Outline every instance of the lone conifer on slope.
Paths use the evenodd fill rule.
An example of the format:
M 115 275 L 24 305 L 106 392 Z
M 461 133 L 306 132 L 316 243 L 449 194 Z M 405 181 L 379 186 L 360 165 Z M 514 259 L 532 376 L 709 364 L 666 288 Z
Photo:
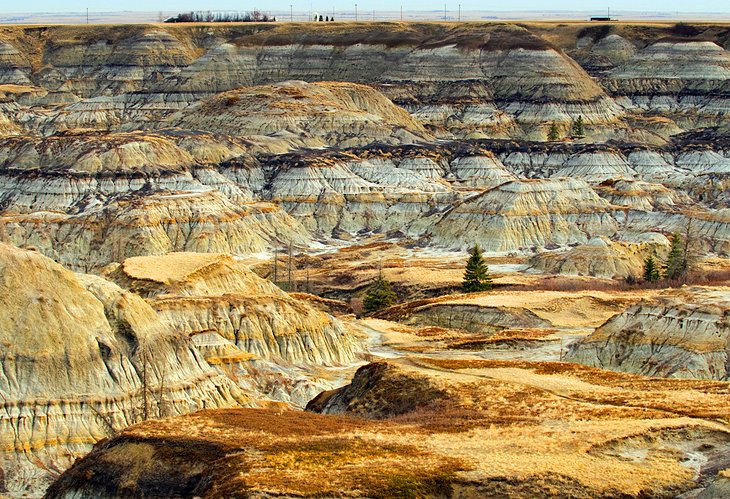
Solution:
M 574 136 L 579 137 L 583 137 L 585 133 L 584 130 L 584 121 L 582 117 L 583 116 L 578 116 L 577 120 L 574 121 L 572 128 L 572 132 Z
M 646 282 L 654 282 L 658 281 L 661 277 L 661 273 L 658 265 L 656 261 L 653 256 L 649 256 L 644 263 L 644 270 L 643 277 Z
M 557 125 L 553 122 L 550 126 L 547 136 L 547 140 L 552 142 L 553 141 L 557 141 L 559 138 L 559 131 Z
M 492 282 L 487 265 L 484 261 L 479 245 L 475 245 L 466 266 L 462 286 L 463 291 L 467 293 L 491 290 L 492 286 Z
M 667 259 L 665 272 L 664 275 L 666 279 L 675 280 L 681 278 L 687 272 L 687 263 L 684 257 L 682 249 L 682 239 L 680 235 L 676 233 L 672 235 L 670 252 Z
M 396 295 L 389 282 L 383 277 L 381 272 L 379 275 L 369 287 L 363 300 L 364 311 L 369 314 L 391 306 L 395 303 Z

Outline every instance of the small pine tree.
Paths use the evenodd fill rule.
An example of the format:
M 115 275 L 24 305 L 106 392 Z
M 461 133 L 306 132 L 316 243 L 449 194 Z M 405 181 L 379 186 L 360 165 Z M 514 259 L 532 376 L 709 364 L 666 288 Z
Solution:
M 485 291 L 492 289 L 492 282 L 487 265 L 484 261 L 479 245 L 475 245 L 466 266 L 463 279 L 462 287 L 463 291 L 467 293 Z
M 395 303 L 396 295 L 388 281 L 380 275 L 370 286 L 367 291 L 363 300 L 364 311 L 368 314 L 370 314 L 379 310 L 390 307 Z
M 579 116 L 574 122 L 572 128 L 573 135 L 579 137 L 583 137 L 584 135 L 584 122 L 582 116 Z
M 335 18 L 334 20 L 334 16 L 330 18 L 330 22 L 334 22 Z
M 547 140 L 552 142 L 555 141 L 559 140 L 559 131 L 557 126 L 556 123 L 552 123 L 550 126 L 547 136 Z
M 681 278 L 686 273 L 687 267 L 686 262 L 683 256 L 683 246 L 682 237 L 676 233 L 672 235 L 670 252 L 667 259 L 664 277 L 671 280 L 675 280 Z
M 325 22 L 329 22 L 329 16 L 325 16 Z
M 649 256 L 644 263 L 644 268 L 643 277 L 646 282 L 657 282 L 661 277 L 661 273 L 658 265 L 656 261 L 653 256 Z
M 322 22 L 324 21 L 323 17 L 321 14 L 319 17 L 319 21 Z

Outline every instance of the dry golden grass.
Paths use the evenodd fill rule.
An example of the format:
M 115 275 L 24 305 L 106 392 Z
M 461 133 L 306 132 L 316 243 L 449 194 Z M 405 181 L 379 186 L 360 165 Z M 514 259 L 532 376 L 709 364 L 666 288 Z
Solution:
M 471 305 L 506 308 L 525 309 L 548 321 L 557 328 L 595 328 L 630 304 L 657 293 L 657 290 L 636 290 L 620 292 L 612 292 L 585 290 L 577 292 L 573 291 L 519 291 L 497 289 L 489 292 L 466 294 L 457 294 L 412 301 L 397 305 L 378 313 L 377 317 L 393 321 L 402 321 L 414 314 L 434 305 Z
M 499 380 L 541 390 L 564 399 L 565 409 L 570 411 L 573 403 L 577 403 L 574 414 L 597 419 L 613 418 L 625 413 L 630 418 L 636 417 L 637 412 L 646 414 L 642 417 L 677 417 L 684 416 L 730 422 L 730 383 L 719 381 L 649 378 L 636 375 L 606 371 L 581 365 L 557 362 L 535 362 L 515 361 L 417 358 L 418 365 L 431 366 L 443 370 L 466 372 L 478 379 Z
M 490 346 L 516 344 L 526 344 L 557 340 L 548 338 L 559 330 L 555 329 L 548 329 L 528 328 L 526 329 L 505 329 L 488 336 L 477 334 L 472 335 L 467 334 L 446 344 L 446 348 L 453 349 L 481 350 Z
M 132 279 L 149 280 L 165 284 L 182 281 L 192 274 L 198 273 L 207 268 L 230 261 L 230 256 L 221 254 L 191 253 L 170 253 L 165 255 L 157 256 L 131 257 L 122 264 L 124 272 Z
M 692 487 L 694 471 L 682 462 L 689 441 L 712 447 L 730 442 L 727 426 L 717 422 L 720 411 L 729 412 L 728 383 L 646 379 L 567 364 L 408 358 L 369 368 L 380 377 L 369 381 L 370 402 L 362 401 L 363 415 L 389 405 L 395 407 L 438 386 L 435 398 L 427 397 L 403 414 L 380 420 L 275 410 L 217 410 L 143 424 L 129 428 L 76 465 L 58 483 L 123 483 L 115 489 L 138 495 L 154 484 L 169 486 L 172 491 L 208 497 L 241 497 L 253 493 L 312 497 L 348 495 L 375 497 L 423 497 L 453 493 L 453 489 L 490 496 L 531 497 L 568 494 L 573 497 L 673 496 Z

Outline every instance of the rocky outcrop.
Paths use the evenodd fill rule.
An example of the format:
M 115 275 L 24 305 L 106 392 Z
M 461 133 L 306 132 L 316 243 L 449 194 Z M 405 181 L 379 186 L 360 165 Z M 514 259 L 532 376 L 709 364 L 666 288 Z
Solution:
M 276 83 L 287 80 L 320 81 L 342 81 L 374 85 L 441 136 L 456 137 L 515 136 L 544 138 L 549 121 L 566 130 L 577 115 L 583 116 L 590 130 L 607 131 L 618 126 L 623 112 L 582 68 L 553 45 L 524 26 L 501 24 L 434 26 L 383 24 L 361 32 L 337 24 L 326 30 L 293 32 L 276 24 L 262 29 L 245 26 L 225 27 L 214 26 L 204 35 L 191 26 L 139 26 L 101 31 L 59 27 L 45 28 L 42 38 L 34 30 L 13 34 L 15 38 L 4 45 L 7 70 L 0 74 L 0 83 L 27 83 L 23 77 L 56 96 L 63 95 L 84 98 L 51 117 L 42 113 L 29 119 L 48 131 L 84 126 L 108 129 L 131 123 L 141 126 L 154 125 L 162 118 L 215 94 L 242 87 Z M 30 48 L 33 57 L 42 56 L 42 70 L 25 62 L 32 56 L 16 47 Z
M 628 109 L 661 114 L 670 117 L 683 126 L 689 128 L 717 125 L 727 119 L 727 95 L 730 79 L 730 56 L 726 50 L 710 41 L 676 39 L 657 42 L 638 52 L 623 64 L 610 72 L 602 82 L 612 93 L 626 98 L 617 100 Z
M 338 231 L 354 233 L 376 231 L 383 232 L 397 230 L 405 233 L 422 234 L 426 225 L 449 207 L 460 196 L 437 179 L 430 178 L 431 174 L 419 171 L 424 165 L 412 161 L 395 163 L 390 157 L 370 157 L 365 160 L 351 155 L 319 156 L 309 153 L 275 157 L 264 163 L 265 169 L 273 172 L 264 195 L 283 207 L 309 229 L 329 236 Z
M 392 363 L 383 361 L 368 364 L 358 369 L 349 384 L 338 389 L 321 393 L 307 404 L 306 411 L 324 414 L 347 414 L 374 419 L 389 418 L 411 412 L 436 401 L 450 398 L 448 385 L 430 377 L 407 371 Z M 407 392 L 412 396 L 404 396 Z
M 645 259 L 650 255 L 666 256 L 669 248 L 669 241 L 662 234 L 653 234 L 651 238 L 640 243 L 619 241 L 615 242 L 602 237 L 592 238 L 587 244 L 581 245 L 562 251 L 547 251 L 539 253 L 530 260 L 531 266 L 544 272 L 556 274 L 579 275 L 612 278 L 618 278 L 637 277 L 641 275 Z
M 193 106 L 168 120 L 170 125 L 190 129 L 200 129 L 236 135 L 265 135 L 285 131 L 294 135 L 304 135 L 312 137 L 312 146 L 351 146 L 364 145 L 372 142 L 397 143 L 409 143 L 431 139 L 430 135 L 404 111 L 393 104 L 386 98 L 370 87 L 346 83 L 317 83 L 311 84 L 301 81 L 290 81 L 267 86 L 247 87 L 221 94 Z
M 601 183 L 594 188 L 599 195 L 609 201 L 612 205 L 640 211 L 671 211 L 676 207 L 692 205 L 691 199 L 685 192 L 673 190 L 663 185 L 621 178 L 612 178 Z
M 103 207 L 96 207 L 74 215 L 44 212 L 0 217 L 7 240 L 20 246 L 37 248 L 41 252 L 74 269 L 87 271 L 98 269 L 111 262 L 119 262 L 131 256 L 144 255 L 159 255 L 174 251 L 193 251 L 239 253 L 258 253 L 284 242 L 302 246 L 308 242 L 308 236 L 299 223 L 279 207 L 268 203 L 252 203 L 236 205 L 219 191 L 207 190 L 187 192 L 162 192 L 147 196 L 116 197 Z
M 620 35 L 610 32 L 610 26 L 598 26 L 592 28 L 586 28 L 579 33 L 576 45 L 577 51 L 570 54 L 577 61 L 591 74 L 601 73 L 610 70 L 627 62 L 636 52 L 637 48 L 632 42 Z
M 409 311 L 407 318 L 401 319 L 403 323 L 420 327 L 431 326 L 468 331 L 468 332 L 492 334 L 506 329 L 539 328 L 548 328 L 551 324 L 537 316 L 530 310 L 522 308 L 492 306 L 477 304 L 455 303 L 442 304 L 435 302 L 415 307 Z
M 331 385 L 317 371 L 324 366 L 340 366 L 353 363 L 362 348 L 362 340 L 350 327 L 331 316 L 289 295 L 270 282 L 259 277 L 244 265 L 229 255 L 202 253 L 171 253 L 164 256 L 146 256 L 127 259 L 117 268 L 110 271 L 110 277 L 126 288 L 144 297 L 161 318 L 182 335 L 191 337 L 206 359 L 224 373 L 264 399 L 271 398 L 301 406 L 316 392 Z
M 566 360 L 603 368 L 652 376 L 728 380 L 730 375 L 730 291 L 726 288 L 685 288 L 666 292 L 654 299 L 645 299 L 612 318 L 588 337 L 571 345 Z
M 13 45 L 5 41 L 0 41 L 0 81 L 4 84 L 23 85 L 27 85 L 31 83 L 29 77 L 31 70 L 30 65 L 21 52 Z
M 477 244 L 487 251 L 507 251 L 535 246 L 562 245 L 578 242 L 586 242 L 592 237 L 600 235 L 611 236 L 619 227 L 610 212 L 608 203 L 596 195 L 584 181 L 570 179 L 554 180 L 530 180 L 512 181 L 472 197 L 450 210 L 433 228 L 430 235 L 435 243 L 451 247 L 467 248 Z
M 329 315 L 291 297 L 270 282 L 259 277 L 244 265 L 228 255 L 204 253 L 171 253 L 164 256 L 135 257 L 125 260 L 113 275 L 122 285 L 147 298 L 151 305 L 170 323 L 188 335 L 212 331 L 232 341 L 241 349 L 264 359 L 293 364 L 328 364 L 353 362 L 356 348 L 356 340 L 343 324 Z
M 0 392 L 4 400 L 0 448 L 6 487 L 15 492 L 22 490 L 15 487 L 40 486 L 52 470 L 65 468 L 73 458 L 87 451 L 92 444 L 116 430 L 145 418 L 182 414 L 206 407 L 226 407 L 247 403 L 247 397 L 230 381 L 211 368 L 196 351 L 189 340 L 178 335 L 164 323 L 144 300 L 99 277 L 74 274 L 36 252 L 22 250 L 0 243 L 0 362 Z
M 181 191 L 201 191 L 212 187 L 225 193 L 227 197 L 236 202 L 248 202 L 253 200 L 250 191 L 212 170 L 212 165 L 247 153 L 248 145 L 231 137 L 199 132 L 187 132 L 168 130 L 156 133 L 133 132 L 129 133 L 66 133 L 44 138 L 20 137 L 0 141 L 0 205 L 7 212 L 24 213 L 36 211 L 48 211 L 76 213 L 107 203 L 117 195 L 147 194 L 162 190 Z M 250 171 L 253 160 L 240 162 L 241 167 Z
M 80 97 L 89 97 L 107 94 L 116 94 L 143 89 L 178 72 L 181 67 L 189 65 L 195 58 L 196 50 L 185 41 L 181 41 L 170 31 L 147 26 L 119 27 L 108 29 L 79 29 L 74 27 L 58 30 L 61 37 L 45 46 L 42 54 L 44 67 L 33 75 L 33 80 L 52 91 L 71 93 Z
M 490 218 L 479 237 L 499 231 L 502 242 L 489 243 L 502 251 L 585 242 L 592 236 L 613 236 L 619 229 L 632 238 L 651 232 L 673 232 L 695 202 L 706 247 L 722 253 L 728 249 L 722 209 L 727 207 L 728 156 L 711 143 L 687 146 L 681 138 L 667 145 L 667 136 L 679 130 L 662 110 L 649 116 L 625 99 L 635 99 L 655 81 L 682 81 L 677 96 L 721 95 L 726 63 L 718 49 L 722 34 L 703 26 L 703 42 L 688 38 L 682 43 L 660 39 L 673 31 L 662 27 L 642 27 L 641 36 L 622 26 L 569 27 L 478 23 L 458 26 L 382 25 L 353 30 L 334 24 L 324 31 L 291 31 L 284 26 L 213 26 L 203 35 L 190 26 L 139 26 L 109 29 L 61 27 L 7 32 L 2 51 L 7 80 L 3 113 L 13 124 L 3 130 L 55 136 L 5 138 L 0 145 L 0 204 L 10 242 L 35 247 L 77 269 L 90 269 L 129 256 L 173 250 L 258 251 L 283 242 L 378 232 L 397 232 L 451 246 L 461 226 L 452 223 L 464 207 L 477 212 L 480 191 L 488 201 L 529 178 L 556 180 L 548 190 L 568 193 L 576 188 L 559 180 L 564 177 L 584 180 L 609 202 L 600 207 L 562 209 L 537 201 L 535 215 L 510 225 L 496 213 L 476 213 L 473 220 Z M 550 124 L 566 135 L 577 115 L 584 117 L 589 141 L 613 137 L 666 145 L 642 148 L 621 144 L 533 143 L 502 141 L 433 142 L 434 138 L 498 136 L 543 139 Z M 196 207 L 182 206 L 191 202 L 207 206 L 215 220 L 241 219 L 238 208 L 256 206 L 255 234 L 244 235 L 235 221 L 228 237 L 195 228 L 206 225 Z M 83 240 L 105 241 L 110 225 L 98 221 L 122 219 L 132 232 L 151 231 L 153 241 L 130 243 L 130 251 L 108 250 Z M 153 225 L 169 216 L 188 219 L 166 225 L 163 231 L 123 219 L 135 202 L 152 213 Z M 351 148 L 342 155 L 322 150 L 281 154 L 305 147 L 360 146 L 374 142 L 401 144 Z M 658 73 L 649 71 L 667 56 L 677 68 Z M 114 130 L 108 133 L 67 131 L 77 127 Z M 613 102 L 601 84 L 633 114 L 629 116 Z M 29 230 L 32 224 L 47 225 L 46 235 Z M 633 83 L 623 90 L 610 85 L 627 79 Z M 271 201 L 285 209 L 276 213 L 261 200 Z M 259 212 L 271 213 L 265 224 Z M 92 74 L 101 82 L 94 88 Z

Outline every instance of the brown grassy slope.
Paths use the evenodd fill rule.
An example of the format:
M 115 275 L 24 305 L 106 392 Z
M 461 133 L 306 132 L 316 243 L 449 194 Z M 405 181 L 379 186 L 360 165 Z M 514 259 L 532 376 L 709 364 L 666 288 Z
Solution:
M 394 408 L 393 416 L 379 421 L 342 416 L 265 410 L 218 410 L 138 425 L 97 446 L 91 454 L 78 462 L 48 491 L 51 498 L 80 488 L 89 493 L 138 495 L 159 492 L 206 497 L 244 497 L 257 494 L 301 496 L 438 497 L 458 491 L 474 496 L 556 497 L 669 497 L 693 487 L 694 470 L 682 462 L 688 450 L 709 453 L 730 441 L 726 424 L 718 421 L 729 412 L 728 383 L 654 380 L 558 363 L 482 362 L 411 358 L 363 367 L 355 406 L 360 414 L 383 416 L 381 408 Z M 403 413 L 404 402 L 413 402 Z

